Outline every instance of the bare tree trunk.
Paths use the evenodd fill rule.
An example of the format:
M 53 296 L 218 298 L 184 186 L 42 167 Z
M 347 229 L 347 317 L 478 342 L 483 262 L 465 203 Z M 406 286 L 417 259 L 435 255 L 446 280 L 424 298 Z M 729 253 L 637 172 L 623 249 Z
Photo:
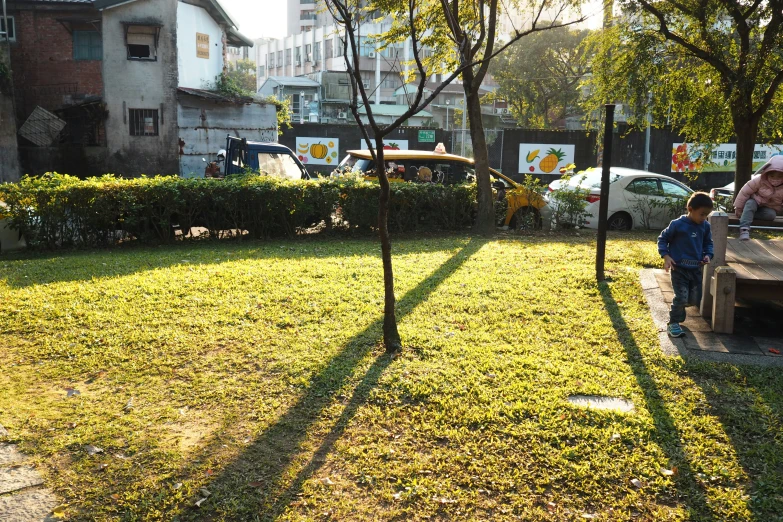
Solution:
M 383 149 L 383 137 L 376 137 L 376 171 L 380 185 L 378 227 L 381 244 L 384 281 L 384 311 L 383 334 L 384 345 L 387 353 L 396 352 L 402 349 L 401 339 L 398 331 L 395 310 L 394 280 L 391 251 L 391 245 L 388 227 L 388 218 L 390 198 L 390 184 L 386 174 Z
M 758 130 L 758 120 L 746 117 L 736 117 L 734 120 L 734 129 L 737 137 L 735 169 L 735 184 L 734 197 L 736 197 L 741 189 L 751 178 L 753 171 L 753 157 Z
M 470 131 L 473 149 L 477 186 L 477 213 L 474 231 L 478 234 L 489 236 L 493 234 L 495 229 L 495 216 L 492 189 L 490 179 L 488 153 L 481 112 L 480 98 L 477 89 L 471 88 L 474 82 L 473 71 L 467 69 L 463 74 L 463 89 L 465 90 L 467 107 L 462 117 L 469 117 Z

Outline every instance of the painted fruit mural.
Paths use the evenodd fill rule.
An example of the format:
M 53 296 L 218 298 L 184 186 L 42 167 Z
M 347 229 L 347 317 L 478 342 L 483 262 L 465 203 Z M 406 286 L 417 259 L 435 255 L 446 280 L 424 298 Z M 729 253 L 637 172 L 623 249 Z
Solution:
M 301 162 L 310 165 L 335 165 L 339 163 L 338 155 L 339 153 L 339 139 L 326 137 L 297 137 L 295 151 Z
M 320 143 L 316 144 L 310 145 L 310 155 L 314 158 L 319 159 L 323 159 L 327 157 L 328 151 L 328 147 Z
M 572 144 L 530 143 L 520 143 L 518 161 L 519 168 L 518 173 L 547 174 L 553 174 L 558 172 L 557 168 L 575 163 L 575 152 L 576 146 Z
M 545 157 L 540 161 L 539 166 L 540 170 L 546 173 L 551 173 L 565 156 L 562 149 L 558 149 L 550 148 L 547 152 Z

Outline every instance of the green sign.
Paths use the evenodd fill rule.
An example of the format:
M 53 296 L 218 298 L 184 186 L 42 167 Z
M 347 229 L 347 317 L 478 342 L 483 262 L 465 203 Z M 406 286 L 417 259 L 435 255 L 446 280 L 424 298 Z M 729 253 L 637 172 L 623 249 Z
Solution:
M 435 143 L 435 130 L 418 130 L 418 141 L 421 143 Z

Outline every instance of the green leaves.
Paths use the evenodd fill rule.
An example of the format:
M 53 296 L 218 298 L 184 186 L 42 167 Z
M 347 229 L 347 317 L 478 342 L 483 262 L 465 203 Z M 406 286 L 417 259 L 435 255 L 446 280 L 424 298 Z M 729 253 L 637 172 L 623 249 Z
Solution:
M 183 237 L 176 229 L 185 233 L 193 227 L 207 228 L 209 237 L 222 237 L 228 231 L 244 230 L 253 238 L 287 237 L 323 221 L 331 226 L 332 216 L 339 209 L 342 225 L 371 231 L 377 227 L 379 184 L 362 180 L 322 179 L 311 181 L 281 180 L 255 174 L 232 176 L 224 180 L 158 176 L 151 178 L 121 179 L 110 175 L 84 180 L 52 172 L 42 177 L 25 177 L 19 183 L 0 185 L 0 198 L 8 207 L 2 212 L 24 236 L 31 247 L 56 248 L 78 246 L 106 246 L 133 239 L 140 242 L 169 242 Z M 392 187 L 389 220 L 391 230 L 400 232 L 421 229 L 459 230 L 471 224 L 475 193 L 474 185 L 445 186 L 430 184 L 396 183 Z

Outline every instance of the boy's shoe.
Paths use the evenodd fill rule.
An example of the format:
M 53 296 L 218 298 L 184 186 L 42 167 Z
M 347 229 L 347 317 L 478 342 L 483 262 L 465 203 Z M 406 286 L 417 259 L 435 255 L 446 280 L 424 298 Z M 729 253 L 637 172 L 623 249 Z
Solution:
M 738 239 L 741 241 L 746 241 L 750 239 L 750 229 L 748 228 L 741 228 L 739 234 Z
M 678 323 L 672 323 L 667 326 L 667 331 L 669 336 L 675 338 L 681 337 L 685 335 L 685 333 L 682 329 Z

